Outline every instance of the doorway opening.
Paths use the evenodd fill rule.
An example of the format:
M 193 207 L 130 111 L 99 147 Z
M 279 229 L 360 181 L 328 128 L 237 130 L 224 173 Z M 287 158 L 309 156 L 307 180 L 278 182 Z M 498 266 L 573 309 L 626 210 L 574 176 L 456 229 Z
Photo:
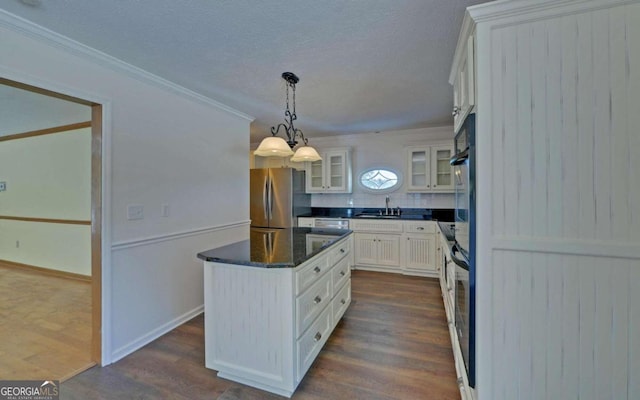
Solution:
M 24 162 L 4 173 L 14 178 L 15 186 L 10 179 L 0 176 L 0 194 L 9 206 L 0 211 L 0 223 L 12 228 L 4 230 L 12 251 L 0 251 L 0 266 L 5 272 L 0 284 L 26 288 L 13 297 L 14 307 L 27 315 L 31 325 L 23 325 L 28 329 L 21 338 L 14 334 L 11 342 L 43 350 L 26 356 L 17 349 L 4 350 L 15 357 L 9 371 L 0 371 L 4 378 L 17 379 L 50 379 L 65 380 L 96 364 L 101 364 L 102 346 L 102 170 L 103 110 L 100 104 L 0 77 L 0 86 L 5 95 L 0 97 L 3 102 L 21 101 L 30 106 L 15 115 L 16 126 L 28 126 L 29 113 L 47 108 L 47 104 L 56 104 L 48 115 L 48 127 L 21 129 L 14 133 L 0 132 L 0 144 L 16 161 L 33 155 L 35 162 Z M 62 178 L 50 198 L 42 194 L 44 185 L 39 182 L 24 183 L 39 169 L 44 173 L 39 179 L 46 181 L 47 177 Z M 80 330 L 86 337 L 86 346 L 82 348 L 82 357 L 72 358 L 65 347 Z M 47 149 L 63 149 L 70 144 L 89 152 L 66 158 L 48 159 Z M 64 217 L 56 217 L 54 213 L 47 213 L 47 202 L 56 203 L 57 209 L 64 209 Z M 29 371 L 53 371 L 57 367 L 63 368 L 53 376 L 29 376 Z M 66 194 L 79 180 L 81 193 L 70 201 Z M 47 257 L 54 258 L 52 253 L 60 254 L 55 263 L 64 267 L 49 268 Z M 44 299 L 45 303 L 25 305 L 22 299 Z M 66 110 L 81 109 L 78 114 L 68 113 L 72 121 L 61 119 Z M 10 327 L 0 331 L 0 335 L 11 335 Z M 21 243 L 19 235 L 25 235 L 28 239 Z M 57 290 L 69 290 L 67 297 Z M 51 165 L 63 165 L 56 171 Z M 53 364 L 48 370 L 41 364 Z M 81 121 L 72 119 L 84 114 Z M 70 312 L 63 316 L 65 306 Z M 77 303 L 87 303 L 85 309 Z M 74 181 L 76 175 L 82 177 Z M 87 293 L 90 298 L 82 298 Z

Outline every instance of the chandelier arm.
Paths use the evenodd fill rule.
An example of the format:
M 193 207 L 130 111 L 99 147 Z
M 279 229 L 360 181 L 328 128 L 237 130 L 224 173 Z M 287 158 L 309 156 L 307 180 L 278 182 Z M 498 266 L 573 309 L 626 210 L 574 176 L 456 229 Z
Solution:
M 308 141 L 305 137 L 303 133 L 300 129 L 295 129 L 294 132 L 294 136 L 296 135 L 301 138 L 301 139 L 306 146 L 308 143 Z
M 277 135 L 279 132 L 281 127 L 284 127 L 285 132 L 287 132 L 287 128 L 285 124 L 283 123 L 281 123 L 276 126 L 278 127 L 271 127 L 271 132 L 272 136 L 277 136 Z M 287 135 L 288 137 L 288 132 Z

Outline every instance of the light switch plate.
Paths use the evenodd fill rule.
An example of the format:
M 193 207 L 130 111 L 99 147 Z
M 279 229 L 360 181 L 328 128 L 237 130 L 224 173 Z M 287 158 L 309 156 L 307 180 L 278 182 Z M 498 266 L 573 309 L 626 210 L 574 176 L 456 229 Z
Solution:
M 6 182 L 0 182 L 0 191 L 5 191 L 6 189 Z
M 130 220 L 139 220 L 144 218 L 143 209 L 143 205 L 136 204 L 132 204 L 127 206 L 127 219 Z

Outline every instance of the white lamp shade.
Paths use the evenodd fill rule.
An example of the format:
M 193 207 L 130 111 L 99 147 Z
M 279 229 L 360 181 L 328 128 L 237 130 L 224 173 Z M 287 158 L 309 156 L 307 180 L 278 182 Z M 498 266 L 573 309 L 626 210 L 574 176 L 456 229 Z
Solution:
M 321 156 L 318 153 L 313 147 L 309 146 L 302 146 L 297 149 L 295 153 L 291 159 L 292 162 L 297 162 L 310 161 L 310 162 L 322 160 Z
M 279 137 L 274 136 L 268 137 L 263 140 L 253 154 L 256 155 L 266 157 L 270 156 L 281 157 L 286 157 L 290 156 L 294 153 L 289 146 L 285 140 Z

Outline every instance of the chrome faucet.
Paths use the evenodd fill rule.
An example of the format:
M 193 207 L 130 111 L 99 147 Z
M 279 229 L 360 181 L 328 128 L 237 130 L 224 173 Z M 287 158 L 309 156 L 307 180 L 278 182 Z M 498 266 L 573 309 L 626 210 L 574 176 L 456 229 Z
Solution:
M 386 196 L 385 201 L 385 215 L 389 215 L 389 210 L 390 196 Z

